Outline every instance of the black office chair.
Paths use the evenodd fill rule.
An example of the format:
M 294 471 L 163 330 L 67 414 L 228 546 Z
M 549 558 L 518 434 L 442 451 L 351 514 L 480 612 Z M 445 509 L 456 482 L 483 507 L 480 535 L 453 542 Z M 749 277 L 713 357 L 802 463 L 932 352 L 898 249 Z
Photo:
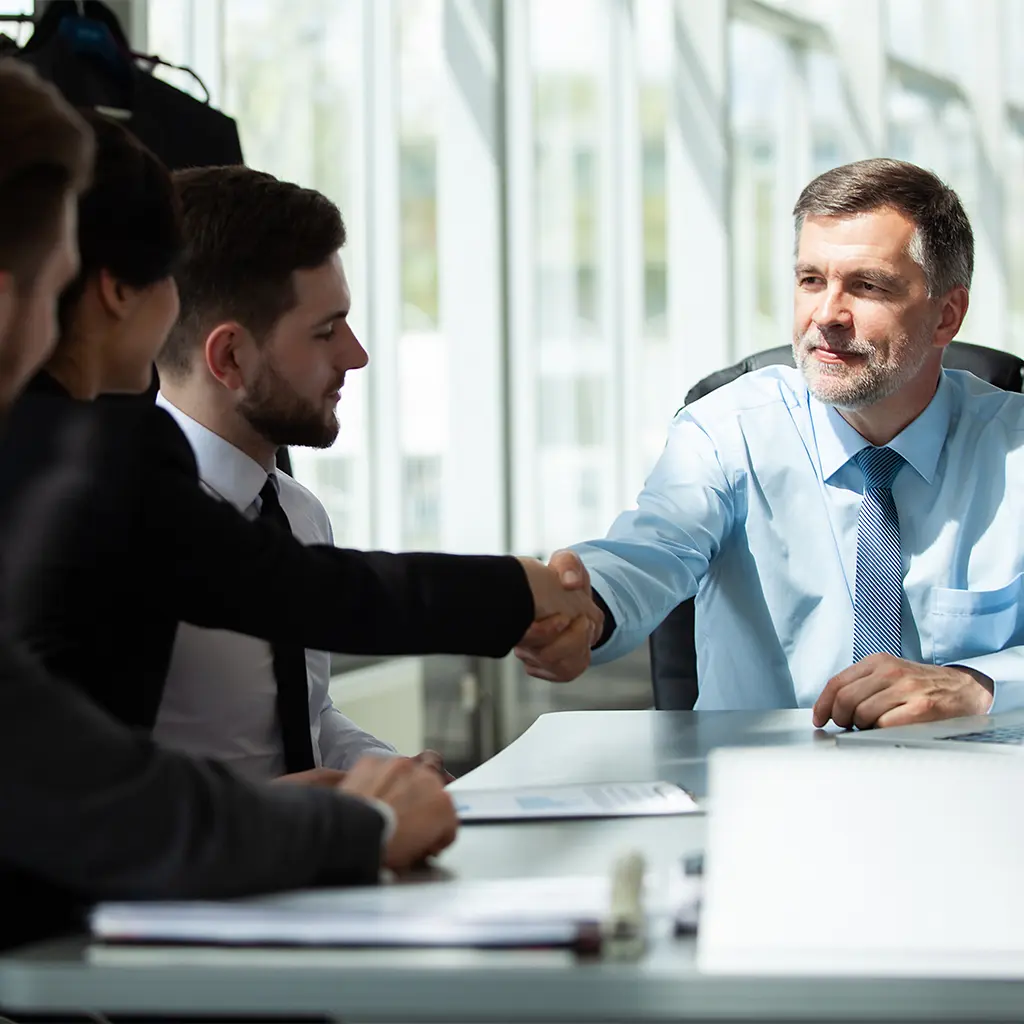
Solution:
M 663 710 L 691 710 L 698 696 L 697 659 L 695 637 L 695 601 L 691 598 L 679 604 L 651 634 L 649 644 L 652 684 L 656 709 Z M 953 342 L 947 347 L 943 363 L 948 368 L 966 370 L 1004 390 L 1021 393 L 1024 380 L 1024 361 L 1013 354 L 963 342 Z M 791 346 L 781 346 L 749 356 L 732 366 L 712 373 L 692 387 L 685 397 L 685 405 L 691 404 L 712 391 L 748 372 L 770 365 L 795 365 Z
M 277 450 L 275 459 L 277 469 L 282 472 L 290 476 L 294 476 L 290 458 L 289 449 L 286 447 L 282 447 Z

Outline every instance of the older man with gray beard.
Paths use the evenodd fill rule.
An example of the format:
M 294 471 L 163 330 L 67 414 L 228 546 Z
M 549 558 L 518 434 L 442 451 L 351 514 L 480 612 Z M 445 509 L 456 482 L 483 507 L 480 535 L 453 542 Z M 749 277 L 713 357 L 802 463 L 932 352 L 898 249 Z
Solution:
M 561 681 L 576 677 L 591 661 L 609 661 L 636 647 L 681 600 L 697 595 L 698 709 L 813 707 L 815 725 L 888 726 L 1024 706 L 1024 400 L 961 372 L 942 369 L 943 350 L 955 337 L 967 311 L 973 264 L 973 233 L 957 195 L 930 172 L 903 162 L 877 158 L 833 169 L 810 182 L 797 201 L 795 215 L 794 346 L 797 368 L 771 367 L 743 376 L 681 411 L 634 510 L 619 515 L 606 537 L 556 554 L 551 561 L 564 573 L 574 572 L 605 608 L 605 631 L 592 650 L 581 635 L 535 626 L 517 651 L 531 675 Z

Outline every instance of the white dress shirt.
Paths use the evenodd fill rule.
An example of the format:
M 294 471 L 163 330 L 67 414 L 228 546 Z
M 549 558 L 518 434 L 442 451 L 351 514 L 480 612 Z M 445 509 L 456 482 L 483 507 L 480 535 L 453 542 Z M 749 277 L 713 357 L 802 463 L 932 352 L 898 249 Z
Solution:
M 180 622 L 173 652 L 165 691 L 154 730 L 154 738 L 163 745 L 197 756 L 217 758 L 248 778 L 262 780 L 284 774 L 285 762 L 276 705 L 276 682 L 270 643 L 228 631 L 204 629 Z M 269 474 L 245 453 L 172 405 L 161 393 L 156 402 L 174 418 L 192 445 L 203 487 L 234 506 L 253 520 L 259 513 L 259 494 Z M 395 755 L 394 747 L 368 734 L 335 708 L 329 696 L 330 656 L 325 652 L 306 650 L 311 738 L 315 764 L 338 769 L 348 769 L 362 754 Z M 310 491 L 285 474 L 271 473 L 295 537 L 304 544 L 333 544 L 333 533 L 325 508 Z

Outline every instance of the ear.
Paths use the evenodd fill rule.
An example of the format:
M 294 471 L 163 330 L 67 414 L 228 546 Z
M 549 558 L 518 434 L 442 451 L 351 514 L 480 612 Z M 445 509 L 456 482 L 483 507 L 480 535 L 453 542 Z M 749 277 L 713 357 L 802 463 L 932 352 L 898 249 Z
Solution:
M 131 310 L 132 302 L 136 294 L 135 290 L 125 285 L 105 269 L 101 269 L 96 277 L 97 293 L 104 311 L 113 318 L 119 320 L 126 319 Z
M 245 368 L 253 341 L 250 335 L 239 323 L 231 321 L 217 325 L 208 335 L 204 345 L 204 353 L 206 365 L 209 371 L 218 382 L 230 390 L 237 390 L 245 386 Z
M 969 306 L 969 292 L 964 286 L 956 286 L 941 301 L 941 318 L 936 330 L 933 343 L 937 347 L 944 348 L 955 338 L 961 327 Z
M 0 345 L 6 340 L 7 334 L 13 325 L 16 302 L 13 275 L 6 271 L 0 271 Z

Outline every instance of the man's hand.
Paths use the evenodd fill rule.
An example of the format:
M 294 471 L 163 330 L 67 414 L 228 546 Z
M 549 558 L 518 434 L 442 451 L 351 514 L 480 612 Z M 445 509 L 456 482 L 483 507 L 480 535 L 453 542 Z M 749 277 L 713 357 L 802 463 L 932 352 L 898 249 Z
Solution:
M 309 770 L 283 775 L 271 780 L 275 783 L 317 786 L 337 786 L 346 780 L 346 772 L 324 767 L 317 767 Z
M 446 785 L 455 780 L 455 777 L 445 769 L 442 755 L 437 751 L 430 749 L 426 749 L 411 759 L 412 760 L 436 771 Z
M 592 642 L 596 642 L 603 628 L 604 615 L 592 600 L 589 575 L 579 558 L 574 552 L 563 550 L 554 553 L 547 566 L 535 559 L 523 557 L 518 558 L 526 573 L 533 597 L 535 608 L 535 622 L 556 616 L 566 626 L 573 620 L 582 615 L 588 619 L 592 632 Z
M 815 727 L 820 728 L 830 719 L 843 728 L 890 727 L 984 713 L 988 711 L 993 700 L 994 682 L 980 672 L 960 666 L 945 667 L 919 664 L 884 654 L 873 654 L 830 679 L 814 706 L 813 719 Z
M 345 781 L 338 787 L 342 793 L 385 802 L 395 812 L 396 828 L 384 852 L 383 864 L 395 871 L 405 870 L 440 852 L 453 842 L 458 828 L 458 822 L 453 802 L 445 790 L 437 772 L 418 763 L 413 758 L 382 758 L 367 756 L 359 760 L 347 774 Z
M 529 559 L 521 559 L 530 578 L 531 568 L 525 564 L 530 562 L 548 575 L 540 578 L 540 583 L 550 588 L 552 578 L 559 589 L 555 591 L 555 598 L 575 597 L 586 602 L 583 610 L 574 614 L 572 610 L 551 610 L 539 600 L 532 579 L 538 618 L 514 650 L 530 676 L 557 682 L 565 682 L 575 679 L 589 667 L 591 647 L 600 639 L 604 626 L 604 615 L 593 601 L 589 575 L 581 560 L 573 551 L 561 550 L 553 554 L 547 567 Z

